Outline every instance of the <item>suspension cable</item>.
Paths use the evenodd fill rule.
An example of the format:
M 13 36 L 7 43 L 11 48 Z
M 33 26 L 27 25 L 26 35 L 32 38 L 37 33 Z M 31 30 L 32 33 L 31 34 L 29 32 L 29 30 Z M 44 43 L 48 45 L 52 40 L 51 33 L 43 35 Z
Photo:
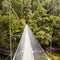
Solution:
M 9 4 L 8 2 L 9 6 L 9 24 L 10 36 L 10 60 L 12 60 L 12 43 L 11 32 L 11 2 L 10 4 L 11 0 L 9 0 Z
M 20 19 L 16 12 L 15 11 L 12 7 L 11 5 L 11 8 L 13 12 L 16 16 L 18 20 Z
M 52 14 L 53 18 L 52 19 L 52 31 L 51 36 L 50 47 L 50 55 L 52 52 L 52 43 L 53 37 L 53 33 L 54 27 L 53 29 L 54 25 L 54 21 L 55 11 L 54 13 L 55 9 L 56 1 L 53 1 L 53 5 Z
M 53 10 L 53 6 L 56 2 L 54 4 L 54 0 L 53 3 L 50 8 L 48 8 L 48 9 L 42 16 L 45 14 L 47 14 L 47 12 L 49 12 L 52 8 Z M 48 7 L 50 6 L 46 6 Z
M 11 9 L 13 13 L 14 13 L 18 20 L 20 19 L 18 15 L 15 11 L 13 7 L 11 5 Z M 10 3 L 6 0 L 5 0 L 7 4 Z

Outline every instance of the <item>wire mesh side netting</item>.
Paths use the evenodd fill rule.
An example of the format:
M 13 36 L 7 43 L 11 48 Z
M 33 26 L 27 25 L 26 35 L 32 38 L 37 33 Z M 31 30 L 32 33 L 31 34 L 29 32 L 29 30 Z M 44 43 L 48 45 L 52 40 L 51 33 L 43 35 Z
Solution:
M 49 59 L 45 53 L 43 49 L 39 43 L 34 36 L 32 32 L 29 27 L 28 25 L 28 29 L 30 40 L 31 40 L 32 48 L 34 52 L 34 60 L 48 60 Z
M 13 59 L 14 60 L 50 60 L 45 53 L 41 46 L 35 38 L 33 34 L 28 25 L 26 25 L 24 29 L 24 31 L 22 35 L 22 37 L 20 41 L 14 56 Z

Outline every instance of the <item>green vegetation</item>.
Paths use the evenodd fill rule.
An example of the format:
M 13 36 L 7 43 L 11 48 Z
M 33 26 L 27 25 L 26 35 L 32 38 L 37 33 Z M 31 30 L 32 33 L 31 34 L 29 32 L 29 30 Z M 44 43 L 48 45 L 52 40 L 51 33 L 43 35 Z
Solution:
M 10 54 L 9 53 L 10 47 L 10 43 L 9 39 L 10 35 L 9 30 L 9 12 L 10 12 L 11 20 L 11 26 L 12 32 L 11 36 L 12 40 L 12 43 L 13 53 L 16 48 L 18 44 L 20 39 L 25 25 L 25 21 L 28 17 L 29 20 L 29 23 L 28 23 L 31 29 L 35 35 L 35 36 L 41 45 L 45 48 L 49 47 L 51 41 L 52 39 L 52 46 L 56 48 L 57 46 L 60 50 L 60 2 L 59 0 L 55 1 L 57 0 L 48 0 L 50 1 L 46 0 L 12 0 L 11 3 L 12 7 L 10 11 L 9 10 L 9 7 L 8 2 L 10 1 L 5 0 L 7 1 L 2 1 L 0 4 L 0 53 L 2 53 L 6 55 Z M 59 56 L 57 57 L 53 55 L 53 58 L 56 58 L 56 60 L 59 60 L 58 57 L 59 59 Z M 53 32 L 52 29 L 52 20 L 53 22 Z M 55 2 L 53 6 L 53 1 Z M 17 17 L 18 14 L 19 20 Z M 53 18 L 53 14 L 54 12 L 54 16 Z M 15 13 L 16 11 L 17 15 Z M 53 34 L 53 39 L 52 37 Z M 1 52 L 2 51 L 4 52 Z
M 46 52 L 49 57 L 53 60 L 60 60 L 60 54 L 55 52 L 52 52 L 51 55 L 48 51 Z
M 0 54 L 0 60 L 5 60 L 5 59 L 9 60 L 9 56 L 7 59 L 7 56 Z
M 54 60 L 60 60 L 60 55 L 56 54 L 52 54 Z

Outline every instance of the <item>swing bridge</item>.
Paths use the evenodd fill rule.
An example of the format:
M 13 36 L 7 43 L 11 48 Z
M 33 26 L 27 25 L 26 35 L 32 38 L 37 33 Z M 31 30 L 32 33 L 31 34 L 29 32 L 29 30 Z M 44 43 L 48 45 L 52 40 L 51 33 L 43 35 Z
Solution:
M 9 22 L 10 32 L 10 60 L 51 60 L 51 58 L 49 58 L 47 54 L 45 52 L 41 45 L 39 43 L 34 36 L 34 35 L 29 27 L 28 22 L 28 20 L 26 20 L 26 24 L 21 38 L 18 45 L 15 53 L 12 59 L 12 47 L 11 34 L 11 19 L 10 14 L 12 13 L 9 12 L 9 20 L 10 24 Z M 7 2 L 5 3 L 8 3 L 10 8 L 9 10 L 11 9 L 14 13 L 19 20 L 19 18 L 17 14 L 13 8 L 12 7 L 10 2 L 8 2 L 7 1 L 8 0 L 4 0 Z M 52 30 L 53 32 L 53 28 L 54 16 L 54 10 L 52 14 L 53 14 L 53 18 L 52 21 L 53 19 L 52 24 Z M 52 41 L 51 39 L 50 48 L 50 52 L 51 54 Z M 46 13 L 52 8 L 51 6 L 47 11 Z M 4 60 L 7 60 L 8 56 L 7 58 Z M 53 3 L 54 5 L 54 2 Z

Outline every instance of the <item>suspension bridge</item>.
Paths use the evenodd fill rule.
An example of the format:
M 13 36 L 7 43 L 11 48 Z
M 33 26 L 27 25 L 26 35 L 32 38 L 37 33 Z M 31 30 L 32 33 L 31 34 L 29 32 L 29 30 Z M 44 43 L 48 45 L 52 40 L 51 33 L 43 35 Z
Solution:
M 10 12 L 9 12 L 9 20 L 10 20 L 10 25 L 9 26 L 10 26 L 10 60 L 51 60 L 51 58 L 48 57 L 41 45 L 39 44 L 39 42 L 35 39 L 34 35 L 30 29 L 28 25 L 28 20 L 26 20 L 26 24 L 20 42 L 19 43 L 15 53 L 12 59 L 12 41 L 11 41 L 11 17 L 10 17 Z M 14 11 L 14 9 L 12 8 L 11 3 L 9 2 L 9 7 L 10 7 L 10 9 L 12 9 L 12 10 L 16 16 L 19 19 L 18 15 L 17 15 L 17 13 Z M 52 7 L 49 8 L 46 13 L 50 10 Z M 51 47 L 52 47 L 52 45 L 50 45 L 50 52 L 51 52 Z M 52 31 L 53 31 L 53 25 L 52 25 Z M 53 12 L 53 16 L 54 16 L 54 12 Z M 52 23 L 53 24 L 54 21 Z M 52 42 L 51 43 L 52 44 Z M 7 1 L 7 0 L 6 0 Z M 8 2 L 7 3 L 8 3 Z M 54 20 L 54 19 L 53 19 Z

